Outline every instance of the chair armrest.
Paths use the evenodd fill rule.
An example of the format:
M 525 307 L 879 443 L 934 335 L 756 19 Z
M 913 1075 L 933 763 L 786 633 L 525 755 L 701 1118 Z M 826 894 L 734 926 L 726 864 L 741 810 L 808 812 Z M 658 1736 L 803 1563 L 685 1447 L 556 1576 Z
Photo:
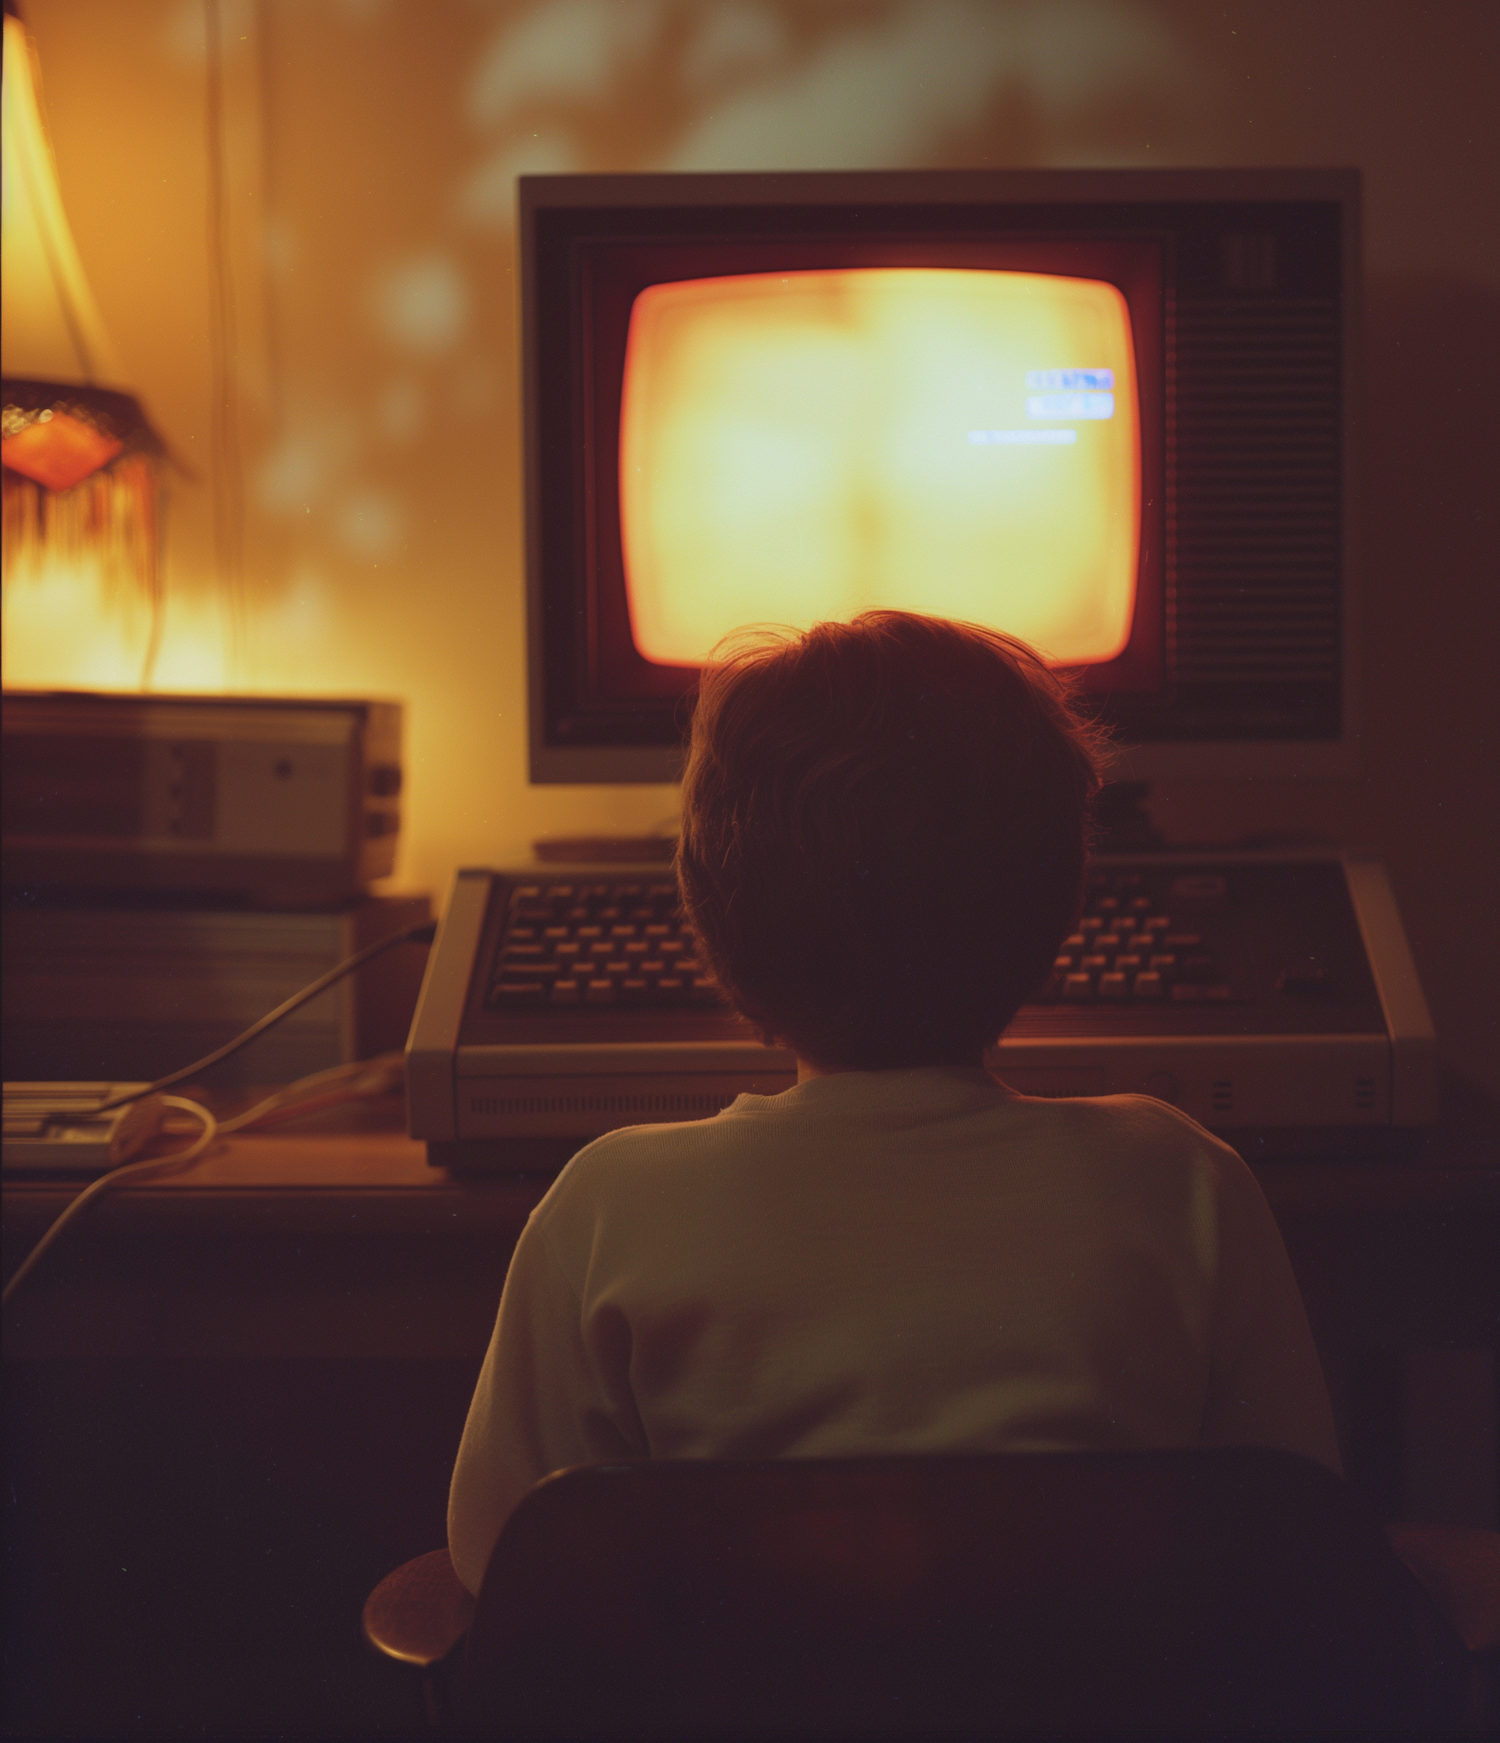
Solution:
M 421 1555 L 397 1568 L 377 1585 L 363 1607 L 362 1630 L 367 1643 L 387 1658 L 427 1668 L 446 1656 L 468 1630 L 476 1603 L 454 1571 L 446 1548 Z
M 1391 1523 L 1384 1528 L 1394 1550 L 1432 1597 L 1472 1654 L 1481 1655 L 1500 1652 L 1500 1532 L 1476 1528 Z

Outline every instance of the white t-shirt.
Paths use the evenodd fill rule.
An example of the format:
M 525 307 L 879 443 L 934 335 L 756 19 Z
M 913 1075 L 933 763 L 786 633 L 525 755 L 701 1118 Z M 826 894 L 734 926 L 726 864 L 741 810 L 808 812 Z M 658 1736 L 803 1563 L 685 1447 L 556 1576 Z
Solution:
M 1285 1248 L 1260 1188 L 1239 1156 L 1171 1107 L 1143 1096 L 1056 1100 L 1020 1097 L 978 1070 L 922 1069 L 820 1076 L 774 1097 L 745 1095 L 709 1121 L 619 1129 L 591 1143 L 572 1160 L 530 1218 L 511 1261 L 496 1327 L 468 1416 L 451 1488 L 448 1539 L 458 1576 L 476 1592 L 503 1521 L 526 1489 L 551 1471 L 595 1459 L 822 1456 L 1250 1444 L 1284 1448 L 1340 1469 L 1327 1391 Z

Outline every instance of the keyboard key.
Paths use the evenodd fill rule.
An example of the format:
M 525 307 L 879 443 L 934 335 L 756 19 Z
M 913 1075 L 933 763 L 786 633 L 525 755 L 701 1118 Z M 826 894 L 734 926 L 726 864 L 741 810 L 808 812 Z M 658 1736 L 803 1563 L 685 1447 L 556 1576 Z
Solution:
M 1130 912 L 1137 916 L 1148 914 L 1153 906 L 1152 898 L 1142 895 L 1137 895 L 1130 898 L 1128 905 Z
M 581 998 L 581 985 L 576 979 L 568 978 L 556 981 L 551 990 L 549 1002 L 555 1006 L 577 1005 Z
M 1226 983 L 1178 983 L 1171 988 L 1171 996 L 1174 1003 L 1213 1003 L 1228 1002 L 1233 998 L 1232 987 Z
M 1120 972 L 1107 972 L 1100 975 L 1098 983 L 1098 995 L 1101 1000 L 1124 1000 L 1128 994 L 1128 985 L 1126 973 Z
M 1109 966 L 1109 957 L 1103 953 L 1083 955 L 1078 962 L 1078 970 L 1084 972 L 1107 970 Z
M 1064 939 L 1060 947 L 1062 951 L 1076 954 L 1083 951 L 1087 945 L 1086 936 L 1081 932 L 1074 932 Z
M 1059 955 L 1055 960 L 1053 966 L 1054 973 L 1058 975 L 1066 974 L 1074 968 L 1074 957 L 1070 955 Z
M 1135 975 L 1132 992 L 1137 999 L 1148 1000 L 1161 1000 L 1165 995 L 1165 986 L 1160 973 L 1148 970 Z
M 1120 950 L 1122 941 L 1114 932 L 1097 934 L 1092 941 L 1093 950 L 1104 952 L 1114 952 Z
M 1141 971 L 1145 966 L 1145 959 L 1137 953 L 1123 953 L 1115 957 L 1114 969 L 1119 972 L 1130 974 Z
M 1166 948 L 1179 951 L 1191 950 L 1201 947 L 1203 941 L 1200 934 L 1189 932 L 1167 934 L 1162 941 Z
M 1088 1002 L 1092 1000 L 1093 992 L 1093 980 L 1090 974 L 1083 972 L 1075 972 L 1065 975 L 1062 984 L 1062 998 L 1069 1002 Z
M 1152 954 L 1149 960 L 1149 970 L 1165 977 L 1172 975 L 1177 966 L 1177 959 L 1175 954 L 1170 953 Z
M 678 976 L 661 976 L 656 984 L 658 994 L 667 1002 L 674 1002 L 686 993 L 684 982 Z
M 1172 895 L 1211 900 L 1223 900 L 1227 894 L 1227 881 L 1221 874 L 1183 874 L 1173 879 L 1170 891 Z
M 606 979 L 590 979 L 585 987 L 584 1000 L 588 1005 L 611 1005 L 616 1003 L 616 991 L 613 981 Z
M 492 989 L 488 1002 L 492 1008 L 505 1009 L 525 1008 L 541 1005 L 546 1000 L 547 988 L 541 981 L 526 982 L 501 982 Z

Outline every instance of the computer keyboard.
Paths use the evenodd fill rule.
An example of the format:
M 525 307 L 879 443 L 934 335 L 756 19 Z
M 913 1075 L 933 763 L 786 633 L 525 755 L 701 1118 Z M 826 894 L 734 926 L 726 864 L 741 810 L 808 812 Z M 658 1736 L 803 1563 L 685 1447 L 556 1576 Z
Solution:
M 1084 911 L 1077 930 L 1064 940 L 1041 1003 L 1140 1005 L 1196 1005 L 1247 1002 L 1252 995 L 1234 969 L 1225 877 L 1214 873 L 1162 873 L 1133 869 L 1091 872 Z
M 485 1006 L 495 1012 L 560 1010 L 587 1007 L 662 1008 L 726 1003 L 681 908 L 673 881 L 648 882 L 534 883 L 513 887 L 492 968 Z M 1249 999 L 1226 960 L 1227 938 L 1215 935 L 1213 908 L 1225 896 L 1225 879 L 1212 874 L 1164 876 L 1133 870 L 1092 873 L 1079 929 L 1065 939 L 1039 1003 L 1142 1005 L 1228 1004 Z
M 1102 858 L 1093 865 L 1080 924 L 1062 945 L 1052 977 L 985 1055 L 987 1068 L 1025 1095 L 1153 1094 L 1215 1130 L 1293 1144 L 1299 1132 L 1372 1134 L 1423 1125 L 1435 1109 L 1435 1048 L 1428 1014 L 1388 880 L 1376 862 L 1312 850 L 1299 854 L 1160 851 Z M 631 1122 L 707 1117 L 742 1093 L 773 1095 L 795 1082 L 796 1057 L 765 1040 L 725 1002 L 663 867 L 618 863 L 465 870 L 455 879 L 407 1047 L 410 1128 L 440 1166 L 501 1171 L 560 1165 L 567 1144 Z
M 485 1006 L 496 1012 L 566 1010 L 579 1007 L 660 1008 L 726 1003 L 721 988 L 699 953 L 697 937 L 683 915 L 674 881 L 645 882 L 537 883 L 514 886 L 491 975 Z

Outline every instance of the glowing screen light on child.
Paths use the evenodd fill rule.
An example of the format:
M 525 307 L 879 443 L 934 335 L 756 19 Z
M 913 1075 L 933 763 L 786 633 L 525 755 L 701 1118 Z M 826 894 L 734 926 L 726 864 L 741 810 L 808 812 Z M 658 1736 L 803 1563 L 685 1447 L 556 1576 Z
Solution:
M 805 625 L 874 608 L 900 608 L 978 622 L 1021 636 L 1059 665 L 1112 660 L 1128 643 L 1135 601 L 1140 515 L 1139 416 L 1129 311 L 1123 293 L 1105 281 L 1009 271 L 923 268 L 861 268 L 726 277 L 651 285 L 635 299 L 626 347 L 620 441 L 621 527 L 631 632 L 641 657 L 660 664 L 698 665 L 721 636 L 746 623 Z

